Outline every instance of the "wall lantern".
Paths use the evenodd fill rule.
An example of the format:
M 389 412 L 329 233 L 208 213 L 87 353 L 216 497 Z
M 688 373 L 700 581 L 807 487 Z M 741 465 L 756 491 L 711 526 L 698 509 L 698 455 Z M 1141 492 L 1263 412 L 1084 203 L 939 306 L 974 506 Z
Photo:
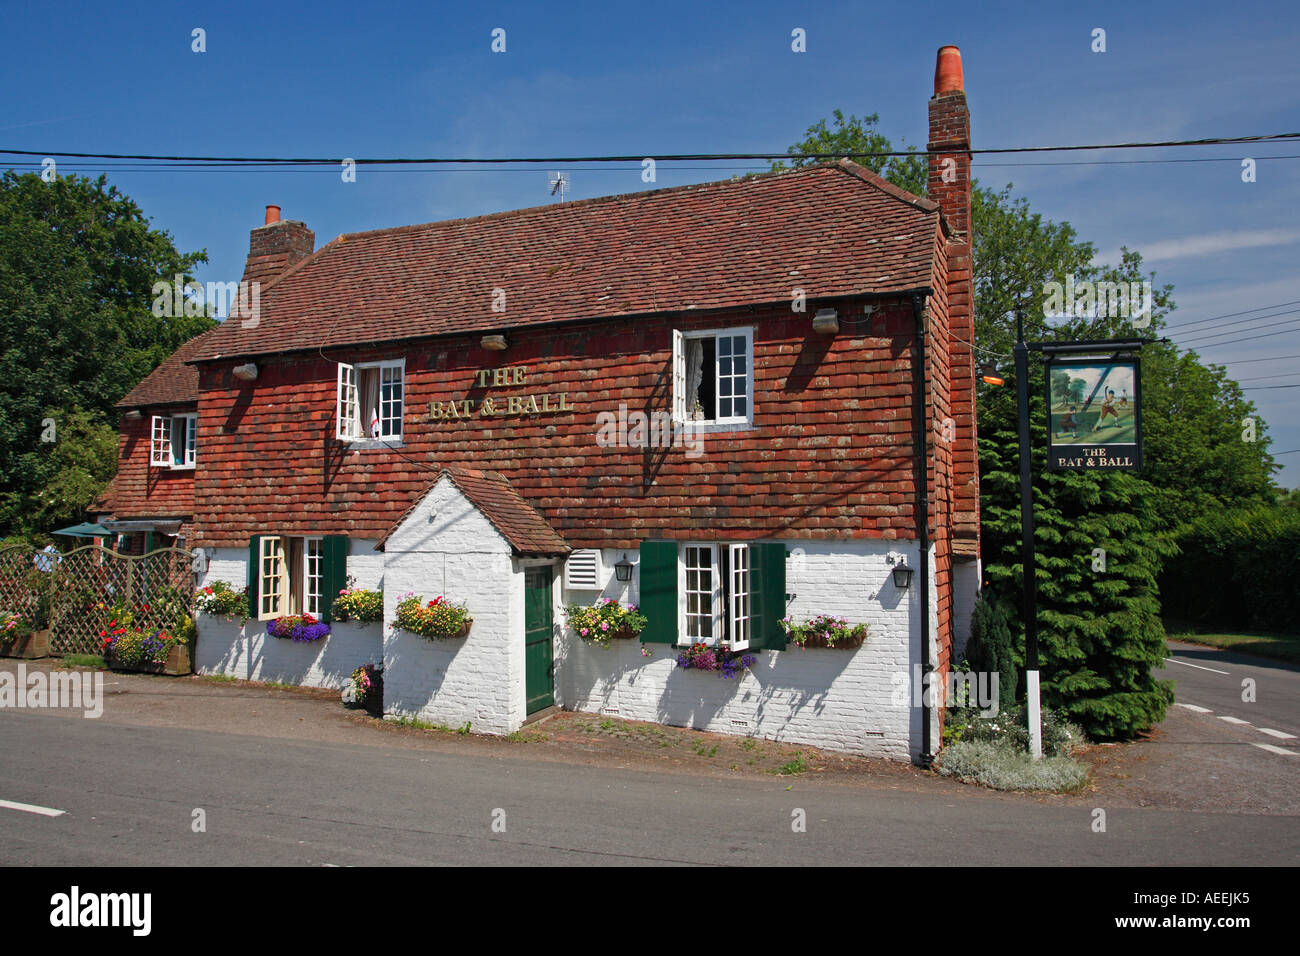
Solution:
M 139 421 L 142 417 L 142 413 L 136 408 L 125 413 L 123 417 L 127 420 L 132 422 Z
M 258 375 L 258 368 L 256 363 L 249 362 L 243 365 L 237 366 L 232 370 L 234 376 L 239 379 L 246 381 L 252 381 L 256 379 Z
M 481 339 L 481 345 L 485 350 L 502 351 L 508 349 L 508 344 L 504 335 L 498 334 L 492 335 L 484 335 Z
M 816 332 L 827 334 L 836 334 L 839 330 L 838 314 L 834 308 L 824 308 L 817 311 L 813 320 L 813 327 Z
M 614 566 L 616 579 L 621 582 L 627 582 L 631 580 L 633 566 L 627 559 L 626 554 L 624 554 L 620 561 L 616 562 Z
M 995 365 L 989 361 L 980 366 L 980 374 L 983 382 L 990 385 L 1000 386 L 1004 384 L 1004 379 L 998 372 Z
M 904 563 L 900 564 L 893 569 L 892 573 L 895 586 L 901 590 L 905 590 L 909 588 L 914 570 L 906 565 L 904 558 Z

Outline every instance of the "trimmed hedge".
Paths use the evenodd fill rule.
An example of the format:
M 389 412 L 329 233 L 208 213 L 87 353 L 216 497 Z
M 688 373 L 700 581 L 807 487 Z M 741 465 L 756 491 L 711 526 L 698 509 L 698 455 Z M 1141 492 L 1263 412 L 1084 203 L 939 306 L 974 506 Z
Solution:
M 1176 540 L 1181 553 L 1167 561 L 1159 580 L 1162 603 L 1168 615 L 1206 626 L 1220 626 L 1234 630 L 1249 629 L 1294 631 L 1300 618 L 1300 511 L 1264 504 L 1249 507 L 1207 512 L 1180 532 Z

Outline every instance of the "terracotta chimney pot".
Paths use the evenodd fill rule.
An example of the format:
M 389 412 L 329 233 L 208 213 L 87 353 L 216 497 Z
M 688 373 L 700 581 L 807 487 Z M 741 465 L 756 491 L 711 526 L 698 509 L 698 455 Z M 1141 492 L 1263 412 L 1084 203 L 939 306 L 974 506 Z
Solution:
M 950 45 L 939 48 L 937 55 L 934 91 L 935 95 L 953 91 L 964 91 L 964 86 L 961 55 L 958 47 Z
M 281 208 L 277 205 L 267 205 L 265 211 L 265 225 L 269 225 L 280 221 Z

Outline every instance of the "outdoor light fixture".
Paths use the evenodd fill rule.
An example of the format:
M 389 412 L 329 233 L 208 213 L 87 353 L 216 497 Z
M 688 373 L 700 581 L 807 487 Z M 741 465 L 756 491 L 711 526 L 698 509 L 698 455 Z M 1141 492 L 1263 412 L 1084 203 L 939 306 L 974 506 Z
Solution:
M 908 567 L 903 558 L 903 562 L 893 569 L 892 573 L 895 586 L 902 590 L 908 589 L 915 569 Z
M 484 335 L 481 339 L 481 345 L 484 349 L 498 351 L 506 350 L 508 346 L 505 336 L 500 334 L 493 335 Z
M 1004 384 L 1004 379 L 998 372 L 994 363 L 983 363 L 980 367 L 980 374 L 983 382 L 990 385 L 1000 386 Z
M 142 418 L 142 414 L 138 409 L 134 409 L 125 413 L 124 419 L 131 421 L 137 421 Z
M 832 308 L 824 308 L 817 311 L 813 320 L 813 329 L 819 333 L 834 334 L 839 331 L 838 313 Z
M 616 579 L 621 582 L 627 582 L 631 580 L 633 565 L 628 561 L 625 552 L 621 560 L 615 563 L 614 567 Z
M 233 373 L 236 378 L 246 381 L 252 381 L 256 379 L 258 375 L 258 368 L 256 363 L 251 362 L 238 366 L 233 369 Z

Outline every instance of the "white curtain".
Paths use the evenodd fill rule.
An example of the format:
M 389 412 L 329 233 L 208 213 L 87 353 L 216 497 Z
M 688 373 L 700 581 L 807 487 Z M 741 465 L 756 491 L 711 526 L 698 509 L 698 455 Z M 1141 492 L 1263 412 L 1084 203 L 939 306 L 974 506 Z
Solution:
M 697 419 L 702 416 L 695 411 L 703 372 L 703 340 L 697 339 L 686 339 L 685 344 L 686 384 L 686 417 L 688 421 Z

